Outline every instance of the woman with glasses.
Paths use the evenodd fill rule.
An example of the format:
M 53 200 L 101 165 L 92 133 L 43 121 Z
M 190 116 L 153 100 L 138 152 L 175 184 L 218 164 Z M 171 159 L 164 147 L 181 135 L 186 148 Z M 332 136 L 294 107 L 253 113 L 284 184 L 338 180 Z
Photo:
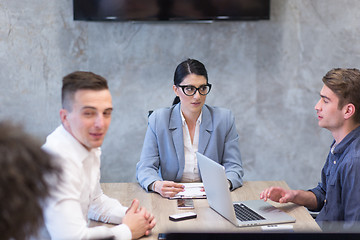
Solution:
M 149 116 L 148 125 L 140 160 L 137 164 L 136 176 L 141 186 L 147 191 L 154 191 L 165 197 L 172 197 L 182 191 L 184 187 L 181 183 L 188 182 L 202 182 L 196 158 L 196 152 L 201 153 L 224 166 L 228 180 L 230 190 L 236 189 L 242 185 L 243 170 L 238 141 L 239 137 L 236 130 L 234 117 L 230 110 L 216 107 L 212 107 L 205 104 L 206 96 L 210 91 L 212 86 L 208 81 L 208 75 L 205 67 L 200 61 L 189 59 L 178 65 L 175 71 L 173 89 L 176 96 L 173 107 L 156 110 Z

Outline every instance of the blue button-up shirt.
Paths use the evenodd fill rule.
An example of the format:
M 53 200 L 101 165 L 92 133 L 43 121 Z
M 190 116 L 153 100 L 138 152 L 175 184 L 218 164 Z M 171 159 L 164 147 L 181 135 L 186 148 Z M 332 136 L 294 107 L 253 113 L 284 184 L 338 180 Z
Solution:
M 317 209 L 312 209 L 315 211 L 320 211 L 316 219 L 317 222 L 328 221 L 345 221 L 347 222 L 360 221 L 360 126 L 351 132 L 331 151 L 330 151 L 325 164 L 322 170 L 321 177 L 321 181 L 316 188 L 310 190 L 316 195 L 317 201 Z M 332 148 L 335 143 L 335 140 L 331 146 Z

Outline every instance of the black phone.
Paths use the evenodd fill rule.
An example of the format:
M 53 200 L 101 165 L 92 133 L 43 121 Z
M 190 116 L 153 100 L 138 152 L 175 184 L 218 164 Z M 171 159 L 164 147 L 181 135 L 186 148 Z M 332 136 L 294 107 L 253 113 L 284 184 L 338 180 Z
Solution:
M 186 213 L 174 214 L 169 216 L 169 219 L 172 221 L 179 221 L 183 220 L 192 219 L 197 217 L 197 214 L 193 212 L 184 212 Z
M 181 199 L 177 199 L 177 205 L 178 209 L 194 209 L 194 204 L 193 199 L 187 199 L 183 198 Z
M 166 234 L 164 233 L 159 233 L 158 236 L 158 240 L 166 240 Z

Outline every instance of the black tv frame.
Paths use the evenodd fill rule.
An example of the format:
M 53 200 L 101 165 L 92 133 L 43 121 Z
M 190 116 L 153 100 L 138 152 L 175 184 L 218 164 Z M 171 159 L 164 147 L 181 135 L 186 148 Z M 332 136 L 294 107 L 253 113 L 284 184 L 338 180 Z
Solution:
M 271 0 L 257 0 L 257 1 L 261 2 L 261 11 L 255 13 L 253 12 L 241 15 L 231 15 L 227 16 L 223 15 L 219 15 L 215 12 L 208 11 L 209 16 L 191 16 L 193 15 L 176 16 L 172 15 L 166 8 L 169 6 L 164 5 L 163 9 L 158 11 L 160 12 L 156 15 L 137 17 L 128 17 L 118 14 L 103 14 L 99 13 L 103 8 L 95 5 L 103 0 L 73 0 L 73 16 L 75 21 L 120 21 L 125 22 L 130 21 L 135 22 L 139 21 L 140 22 L 202 22 L 225 21 L 245 21 L 268 20 L 270 19 L 270 8 Z M 212 0 L 194 0 L 194 2 L 199 3 L 194 9 L 199 10 L 204 3 Z M 171 0 L 156 0 L 159 2 L 166 2 Z M 240 0 L 238 1 L 247 1 L 251 2 L 256 0 Z M 183 1 L 181 0 L 172 0 L 174 1 Z M 114 8 L 109 11 L 115 11 Z M 244 10 L 243 13 L 247 11 L 249 10 Z M 104 0 L 109 1 L 111 0 Z M 136 0 L 129 0 L 134 1 Z

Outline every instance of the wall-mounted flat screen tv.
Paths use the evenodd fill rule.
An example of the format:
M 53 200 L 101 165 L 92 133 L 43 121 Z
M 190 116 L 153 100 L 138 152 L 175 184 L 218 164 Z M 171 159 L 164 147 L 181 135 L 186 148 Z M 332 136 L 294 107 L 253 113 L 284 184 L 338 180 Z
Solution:
M 251 20 L 266 20 L 270 18 L 270 0 L 73 0 L 74 20 L 97 21 L 228 21 Z

